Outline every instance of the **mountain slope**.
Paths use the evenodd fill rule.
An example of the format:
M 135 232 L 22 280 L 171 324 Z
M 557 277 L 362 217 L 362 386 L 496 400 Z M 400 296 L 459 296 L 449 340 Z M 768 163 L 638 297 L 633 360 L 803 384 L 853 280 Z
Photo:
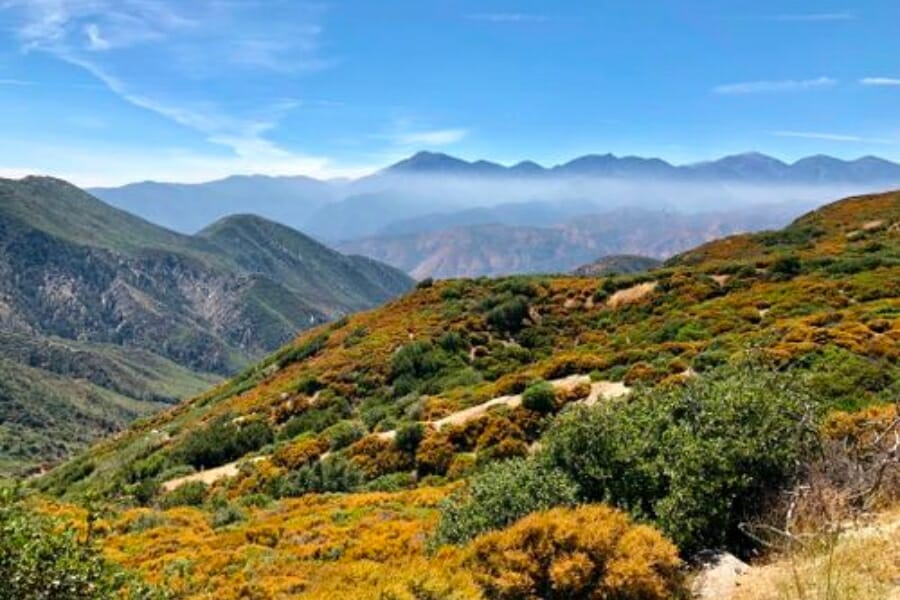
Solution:
M 343 310 L 360 310 L 389 299 L 408 287 L 409 279 L 397 271 L 365 258 L 343 255 L 285 226 L 251 215 L 229 216 L 200 231 L 197 237 L 208 241 L 219 248 L 245 271 L 263 274 L 289 288 L 304 292 L 310 303 L 325 313 L 333 313 L 336 308 Z
M 104 546 L 111 557 L 157 580 L 193 559 L 184 596 L 236 598 L 241 595 L 376 598 L 396 591 L 400 598 L 422 593 L 478 598 L 462 547 L 443 546 L 433 553 L 427 547 L 446 497 L 462 487 L 478 466 L 540 450 L 543 433 L 566 403 L 598 404 L 635 387 L 675 394 L 686 381 L 714 381 L 717 366 L 746 359 L 748 353 L 808 386 L 816 411 L 890 408 L 900 382 L 900 193 L 846 199 L 806 215 L 782 230 L 724 238 L 683 253 L 649 274 L 605 277 L 522 277 L 434 282 L 376 309 L 309 332 L 234 379 L 131 428 L 34 482 L 38 489 L 71 498 L 100 495 L 114 502 Z M 658 447 L 660 437 L 638 435 L 647 427 L 665 429 L 667 442 L 707 433 L 668 429 L 625 397 L 596 415 L 630 412 L 643 421 L 628 425 L 633 438 Z M 492 483 L 497 512 L 514 503 L 531 501 L 512 461 L 506 476 Z M 760 395 L 757 381 L 748 401 L 726 393 L 726 423 L 754 421 Z M 745 479 L 744 470 L 731 471 L 714 461 L 686 485 L 701 499 L 716 476 Z M 612 452 L 627 467 L 643 447 L 612 448 L 602 435 L 572 440 L 591 453 Z M 637 466 L 623 488 L 643 488 L 645 473 Z M 699 412 L 690 393 L 680 412 Z M 710 442 L 730 451 L 734 445 L 718 436 Z M 554 389 L 529 384 L 540 378 L 553 382 Z
M 57 390 L 56 397 L 66 398 L 65 380 L 85 379 L 99 407 L 109 406 L 113 416 L 103 423 L 121 427 L 131 418 L 200 390 L 217 376 L 229 374 L 291 339 L 296 331 L 381 302 L 409 288 L 411 280 L 400 272 L 369 260 L 342 256 L 295 231 L 255 218 L 239 217 L 200 236 L 183 236 L 106 205 L 67 183 L 53 179 L 32 177 L 17 181 L 0 181 L 0 356 L 46 375 L 44 383 L 24 376 L 19 381 L 35 380 L 36 389 L 17 393 L 28 401 L 15 408 L 22 423 L 32 423 L 35 435 L 52 437 L 59 432 L 45 419 L 30 420 L 27 405 L 40 402 L 39 384 Z M 108 392 L 98 393 L 96 387 L 132 401 L 129 411 L 115 411 Z M 84 434 L 71 439 L 61 432 L 60 443 L 84 442 Z M 278 245 L 283 254 L 261 254 L 259 249 Z M 86 394 L 73 389 L 73 402 Z M 82 433 L 99 432 L 94 426 Z
M 142 439 L 149 428 L 171 430 L 175 439 L 157 450 L 166 455 L 178 445 L 178 438 L 223 414 L 260 420 L 279 430 L 295 415 L 314 430 L 329 423 L 308 418 L 341 405 L 341 416 L 356 415 L 374 430 L 400 420 L 420 393 L 423 414 L 439 414 L 501 394 L 537 376 L 552 378 L 591 371 L 630 383 L 661 381 L 690 367 L 702 370 L 753 344 L 784 361 L 811 365 L 822 352 L 846 353 L 848 362 L 863 357 L 883 366 L 887 380 L 899 378 L 898 367 L 879 362 L 900 357 L 900 193 L 847 199 L 805 216 L 783 230 L 724 238 L 680 255 L 652 273 L 596 279 L 559 276 L 445 281 L 426 286 L 381 308 L 306 333 L 241 376 L 131 431 L 126 437 L 100 446 L 90 456 L 99 466 Z M 417 350 L 402 360 L 393 358 L 400 348 L 425 344 Z M 863 396 L 892 385 L 883 379 Z M 864 404 L 868 399 L 847 397 L 840 401 Z

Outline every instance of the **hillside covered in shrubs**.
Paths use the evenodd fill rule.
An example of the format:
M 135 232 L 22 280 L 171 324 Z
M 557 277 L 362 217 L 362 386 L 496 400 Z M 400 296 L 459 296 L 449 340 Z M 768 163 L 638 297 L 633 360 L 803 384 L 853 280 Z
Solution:
M 148 418 L 33 482 L 34 492 L 58 499 L 44 510 L 77 514 L 69 505 L 100 505 L 95 537 L 107 558 L 184 598 L 438 598 L 455 599 L 606 598 L 643 599 L 687 597 L 689 567 L 699 550 L 727 550 L 749 560 L 773 546 L 773 534 L 792 538 L 896 504 L 900 490 L 896 446 L 900 384 L 900 193 L 846 199 L 806 215 L 782 231 L 726 238 L 686 253 L 647 273 L 602 277 L 521 277 L 421 282 L 415 291 L 383 307 L 316 328 L 235 378 L 169 411 Z

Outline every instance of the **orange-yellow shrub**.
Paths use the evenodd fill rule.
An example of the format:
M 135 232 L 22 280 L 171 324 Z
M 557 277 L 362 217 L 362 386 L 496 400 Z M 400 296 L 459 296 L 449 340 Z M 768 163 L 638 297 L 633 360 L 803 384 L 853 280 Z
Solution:
M 623 512 L 601 505 L 592 505 L 571 509 L 556 509 L 527 516 L 504 530 L 483 535 L 472 542 L 466 563 L 489 600 L 569 600 L 611 598 L 619 600 L 666 600 L 678 597 L 683 592 L 679 575 L 680 562 L 675 546 L 655 530 L 647 526 L 631 524 Z
M 299 468 L 312 462 L 329 449 L 330 445 L 327 439 L 321 438 L 307 438 L 284 446 L 278 449 L 272 456 L 272 460 L 276 465 L 291 470 Z
M 456 450 L 446 434 L 441 432 L 434 432 L 429 435 L 421 442 L 417 451 L 416 458 L 417 466 L 420 474 L 425 475 L 431 474 L 438 475 L 443 475 L 447 472 L 453 458 Z
M 408 454 L 398 449 L 392 440 L 381 438 L 375 435 L 370 435 L 353 444 L 348 451 L 352 463 L 361 470 L 370 480 L 383 475 L 413 468 L 412 460 Z

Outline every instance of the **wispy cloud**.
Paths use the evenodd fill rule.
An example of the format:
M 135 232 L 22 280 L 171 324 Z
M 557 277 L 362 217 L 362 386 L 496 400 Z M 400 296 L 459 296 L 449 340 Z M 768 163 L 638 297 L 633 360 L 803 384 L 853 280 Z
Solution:
M 462 140 L 469 134 L 468 130 L 463 128 L 450 128 L 448 129 L 441 129 L 403 133 L 394 136 L 394 142 L 401 145 L 416 146 L 437 146 L 453 144 Z
M 257 100 L 252 107 L 230 106 L 227 97 L 204 97 L 206 89 L 218 89 L 214 86 L 185 86 L 185 91 L 175 83 L 191 78 L 234 80 L 245 68 L 252 77 L 260 71 L 277 71 L 277 76 L 325 68 L 332 63 L 318 55 L 321 26 L 313 20 L 319 8 L 301 8 L 299 13 L 285 14 L 283 19 L 254 20 L 254 3 L 225 0 L 195 0 L 187 4 L 176 0 L 0 0 L 0 9 L 11 11 L 18 18 L 17 35 L 24 52 L 43 52 L 86 71 L 125 102 L 158 115 L 202 135 L 207 142 L 229 148 L 242 164 L 321 165 L 315 158 L 299 155 L 266 138 L 284 117 L 299 104 L 281 99 Z M 132 53 L 138 49 L 155 54 L 145 69 L 133 69 Z M 292 2 L 278 6 L 296 8 Z M 161 88 L 161 82 L 173 83 Z
M 828 88 L 833 87 L 837 84 L 837 80 L 825 76 L 813 79 L 801 80 L 767 80 L 733 83 L 720 85 L 713 88 L 713 93 L 728 95 L 765 93 L 792 92 Z
M 772 132 L 772 135 L 783 137 L 830 141 L 868 144 L 891 145 L 898 142 L 881 138 L 873 138 L 855 135 L 821 132 L 797 131 L 789 131 L 778 131 Z
M 27 86 L 34 85 L 33 81 L 18 79 L 7 78 L 5 79 L 0 79 L 0 86 Z
M 860 79 L 859 83 L 866 86 L 900 86 L 900 78 L 884 77 L 868 77 Z
M 768 17 L 769 20 L 787 22 L 807 22 L 811 23 L 820 22 L 826 22 L 849 21 L 854 20 L 857 18 L 853 13 L 847 12 L 822 12 L 820 13 L 790 14 L 781 14 Z
M 94 23 L 90 23 L 85 26 L 85 33 L 88 39 L 88 49 L 95 51 L 100 51 L 109 50 L 111 46 L 110 42 L 103 38 L 98 25 Z
M 477 13 L 468 15 L 467 16 L 468 19 L 472 20 L 496 23 L 534 23 L 545 22 L 551 19 L 547 15 L 527 13 Z

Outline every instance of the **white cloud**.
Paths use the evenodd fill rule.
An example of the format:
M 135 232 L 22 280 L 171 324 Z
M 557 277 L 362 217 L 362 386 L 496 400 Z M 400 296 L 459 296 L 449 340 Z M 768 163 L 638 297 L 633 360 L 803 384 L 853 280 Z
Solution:
M 0 86 L 29 86 L 34 84 L 34 82 L 28 80 L 16 79 L 6 78 L 8 79 L 0 79 Z
M 125 102 L 158 115 L 200 134 L 205 141 L 230 149 L 231 157 L 212 156 L 207 164 L 197 155 L 188 160 L 201 174 L 219 173 L 219 168 L 228 166 L 236 171 L 268 173 L 293 168 L 312 174 L 337 171 L 326 159 L 309 157 L 280 146 L 266 137 L 299 102 L 279 98 L 255 101 L 250 107 L 227 108 L 228 98 L 203 98 L 205 86 L 192 86 L 184 93 L 178 83 L 187 78 L 233 78 L 237 69 L 276 71 L 278 78 L 290 73 L 325 68 L 333 63 L 317 55 L 322 28 L 312 20 L 320 9 L 286 2 L 280 6 L 298 10 L 279 19 L 256 20 L 258 8 L 253 3 L 218 0 L 193 0 L 187 4 L 176 0 L 0 0 L 0 9 L 12 10 L 20 20 L 16 31 L 24 52 L 43 52 L 86 71 Z M 134 70 L 129 52 L 140 46 L 154 54 L 148 77 L 142 77 L 148 69 Z M 159 82 L 169 82 L 162 89 Z
M 867 77 L 860 80 L 860 84 L 868 86 L 900 86 L 900 78 L 880 77 Z
M 468 19 L 496 23 L 534 23 L 549 21 L 549 16 L 539 14 L 517 13 L 479 13 L 466 16 Z
M 799 80 L 766 80 L 725 84 L 713 88 L 714 93 L 726 95 L 789 92 L 829 88 L 837 85 L 837 80 L 827 77 L 820 77 L 815 79 Z
M 849 12 L 828 12 L 826 13 L 790 14 L 784 14 L 772 16 L 770 20 L 789 22 L 825 22 L 846 21 L 855 20 L 856 16 Z
M 85 26 L 85 35 L 89 38 L 88 47 L 90 50 L 97 51 L 109 50 L 111 46 L 110 42 L 103 38 L 98 25 L 94 23 L 91 23 Z
M 820 132 L 794 131 L 776 131 L 771 134 L 775 136 L 840 142 L 845 142 L 869 144 L 885 144 L 887 145 L 894 144 L 897 142 L 881 138 L 872 138 L 854 135 Z
M 402 145 L 415 146 L 436 146 L 453 144 L 462 140 L 469 134 L 468 130 L 463 128 L 453 128 L 449 129 L 441 129 L 403 133 L 398 134 L 393 137 L 395 143 Z

